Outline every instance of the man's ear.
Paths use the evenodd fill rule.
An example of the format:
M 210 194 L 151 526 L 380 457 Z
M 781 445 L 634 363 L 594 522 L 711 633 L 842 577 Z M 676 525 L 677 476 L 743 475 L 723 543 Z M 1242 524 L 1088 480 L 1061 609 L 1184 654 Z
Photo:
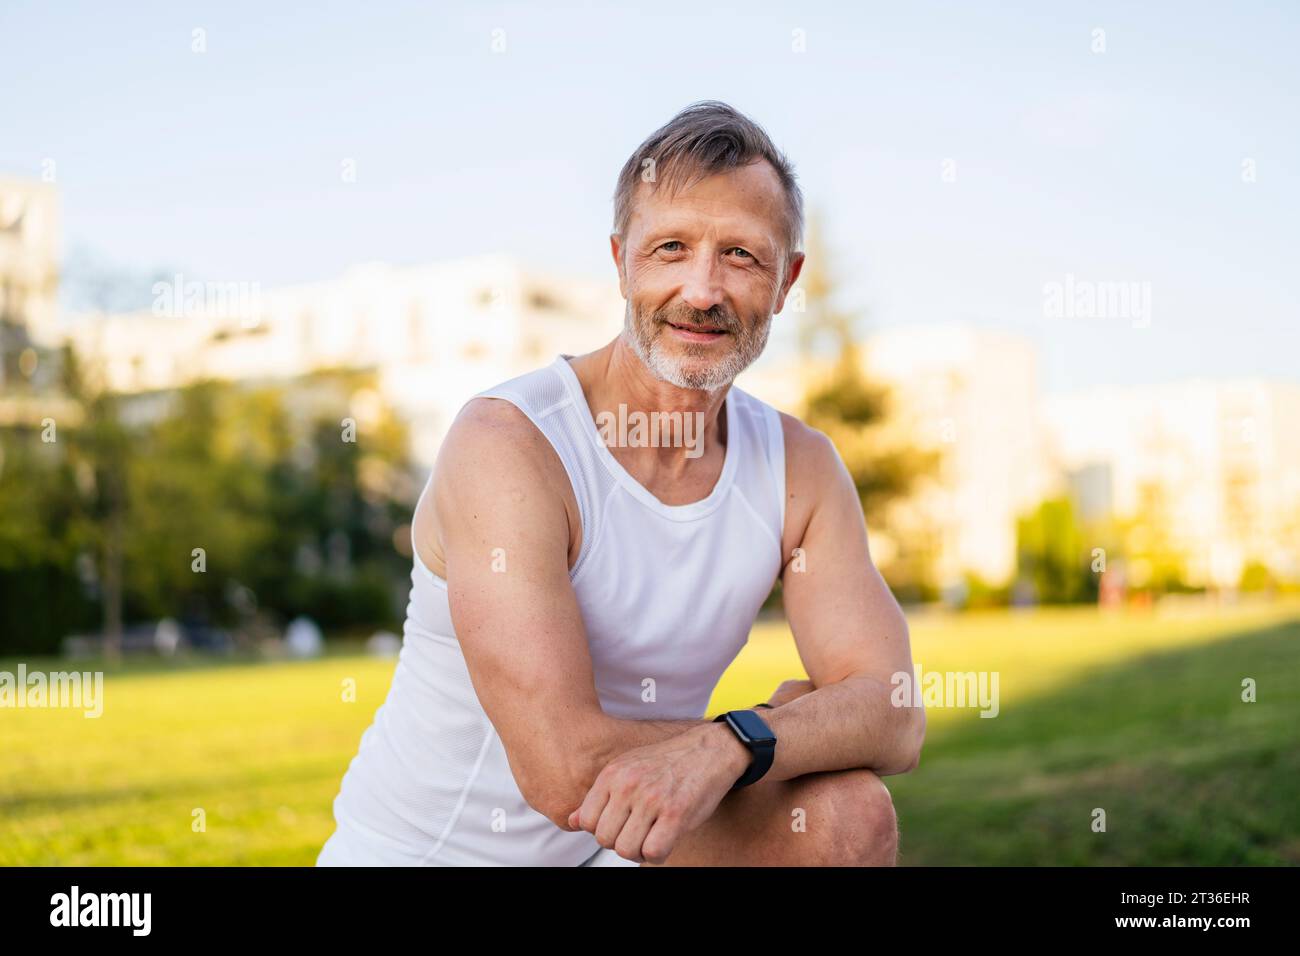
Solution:
M 774 312 L 778 314 L 782 311 L 786 297 L 790 289 L 797 280 L 801 272 L 805 259 L 805 253 L 795 253 L 791 258 L 788 270 L 777 300 Z
M 616 232 L 610 235 L 610 242 L 611 252 L 618 272 L 620 293 L 625 300 L 627 296 L 626 289 L 626 280 L 622 244 L 622 239 Z

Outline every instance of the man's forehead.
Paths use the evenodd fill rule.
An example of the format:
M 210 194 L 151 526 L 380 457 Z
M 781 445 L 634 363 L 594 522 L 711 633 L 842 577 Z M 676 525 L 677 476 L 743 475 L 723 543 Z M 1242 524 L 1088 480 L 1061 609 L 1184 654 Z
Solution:
M 638 223 L 642 229 L 698 226 L 702 214 L 712 221 L 712 225 L 765 232 L 777 228 L 784 210 L 781 184 L 770 164 L 763 162 L 710 175 L 685 187 L 680 186 L 674 191 L 643 182 L 638 183 L 630 223 Z

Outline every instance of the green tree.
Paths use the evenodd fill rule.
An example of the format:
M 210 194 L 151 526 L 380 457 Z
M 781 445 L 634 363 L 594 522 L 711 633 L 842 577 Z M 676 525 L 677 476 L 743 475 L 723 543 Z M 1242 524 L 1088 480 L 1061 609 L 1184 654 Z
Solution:
M 35 426 L 0 429 L 0 652 L 53 651 L 67 632 L 95 627 L 95 603 L 108 654 L 118 653 L 124 626 L 166 616 L 229 627 L 238 635 L 254 633 L 298 614 L 312 615 L 324 629 L 397 626 L 409 581 L 409 554 L 399 553 L 413 489 L 405 428 L 374 394 L 374 374 L 340 371 L 275 385 L 201 382 L 168 392 L 125 396 L 105 391 L 68 355 L 64 364 L 66 407 L 81 413 L 57 416 L 57 442 L 43 443 Z M 370 392 L 366 419 L 344 430 L 354 395 Z
M 858 316 L 835 306 L 835 284 L 821 234 L 820 216 L 811 216 L 807 240 L 807 263 L 799 281 L 804 291 L 803 310 L 799 315 L 799 347 L 806 368 L 829 368 L 828 374 L 820 375 L 806 394 L 802 417 L 806 423 L 824 432 L 834 442 L 855 482 L 866 518 L 873 523 L 883 519 L 886 505 L 909 492 L 918 478 L 934 470 L 938 455 L 910 447 L 883 442 L 879 427 L 887 421 L 890 411 L 890 392 L 886 386 L 869 381 L 865 375 Z
M 1019 519 L 1017 523 L 1017 552 L 1021 578 L 1032 583 L 1037 599 L 1045 603 L 1070 603 L 1096 598 L 1096 577 L 1090 568 L 1090 552 L 1085 546 L 1085 536 L 1076 517 L 1073 503 L 1068 496 L 1044 500 L 1033 512 Z
M 836 446 L 854 482 L 865 517 L 872 526 L 888 530 L 890 506 L 910 493 L 921 478 L 934 473 L 939 463 L 939 452 L 920 449 L 890 434 L 887 427 L 891 414 L 891 391 L 884 385 L 870 381 L 865 373 L 859 316 L 835 305 L 835 283 L 822 238 L 819 216 L 810 216 L 806 264 L 799 281 L 803 296 L 798 326 L 798 339 L 803 368 L 813 376 L 805 385 L 805 399 L 801 416 L 806 423 L 826 434 Z M 936 541 L 935 536 L 897 535 L 901 547 L 884 569 L 892 587 L 900 594 L 920 597 L 934 590 L 929 577 Z

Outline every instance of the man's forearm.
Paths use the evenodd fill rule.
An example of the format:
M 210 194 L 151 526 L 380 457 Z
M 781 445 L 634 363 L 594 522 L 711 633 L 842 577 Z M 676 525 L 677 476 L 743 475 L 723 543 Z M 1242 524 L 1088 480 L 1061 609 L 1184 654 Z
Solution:
M 585 781 L 588 788 L 603 768 L 622 753 L 640 747 L 657 743 L 710 723 L 707 718 L 673 720 L 653 719 L 643 720 L 611 717 L 603 713 L 585 728 L 583 752 L 587 757 L 589 779 Z
M 904 772 L 914 766 L 920 744 L 925 712 L 917 707 L 895 707 L 890 700 L 891 685 L 867 676 L 855 676 L 814 690 L 769 710 L 759 711 L 779 739 L 774 762 L 764 779 L 783 780 L 814 772 L 864 767 L 885 775 Z M 657 720 L 618 719 L 602 714 L 586 728 L 584 751 L 588 758 L 587 787 L 610 761 L 630 749 L 653 744 L 713 722 L 709 719 Z M 728 738 L 731 732 L 717 724 L 721 738 Z
M 525 789 L 530 804 L 558 825 L 567 829 L 567 816 L 580 805 L 602 770 L 612 761 L 625 752 L 664 741 L 710 723 L 708 719 L 644 720 L 613 718 L 601 711 L 593 714 L 567 732 L 562 757 L 559 753 L 554 760 L 544 759 L 541 765 L 550 769 L 545 778 L 525 777 L 531 783 Z
M 885 775 L 904 772 L 915 764 L 924 718 L 918 708 L 895 708 L 889 701 L 889 685 L 867 677 L 852 677 L 807 693 L 761 713 L 778 738 L 774 764 L 763 779 L 784 780 L 813 772 L 864 767 Z M 574 785 L 559 803 L 575 810 L 602 770 L 613 760 L 627 751 L 661 742 L 699 728 L 713 728 L 697 742 L 717 749 L 718 760 L 738 760 L 736 775 L 742 774 L 746 765 L 744 748 L 725 726 L 708 719 L 659 720 L 619 719 L 601 713 L 586 723 L 575 742 L 582 757 Z
M 891 685 L 871 677 L 855 676 L 821 687 L 770 711 L 760 711 L 778 739 L 774 762 L 764 779 L 786 780 L 812 772 L 866 768 L 882 775 L 904 773 L 916 765 L 924 727 L 924 710 L 914 707 L 895 707 L 890 700 Z

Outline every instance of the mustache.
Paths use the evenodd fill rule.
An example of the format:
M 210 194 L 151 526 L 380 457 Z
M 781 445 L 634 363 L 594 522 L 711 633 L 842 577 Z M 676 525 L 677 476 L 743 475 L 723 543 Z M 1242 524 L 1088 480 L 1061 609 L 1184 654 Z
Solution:
M 662 324 L 673 324 L 678 326 L 687 327 L 720 329 L 729 332 L 737 332 L 740 328 L 739 322 L 732 316 L 723 310 L 715 308 L 705 311 L 691 309 L 660 312 L 654 315 L 655 320 Z

